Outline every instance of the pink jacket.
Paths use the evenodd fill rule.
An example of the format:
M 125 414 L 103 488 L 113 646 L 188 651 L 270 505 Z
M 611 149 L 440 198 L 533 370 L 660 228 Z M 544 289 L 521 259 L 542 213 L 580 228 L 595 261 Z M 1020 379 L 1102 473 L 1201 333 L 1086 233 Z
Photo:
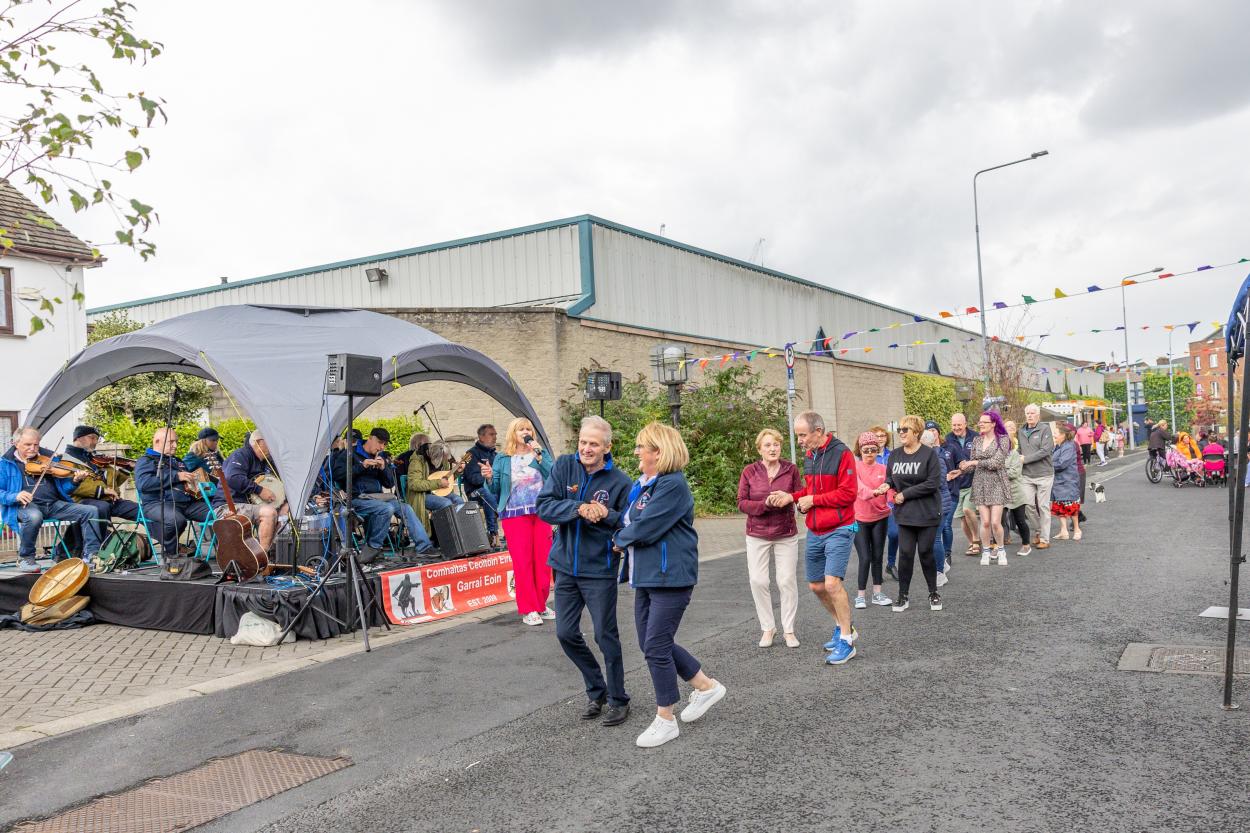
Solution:
M 891 511 L 887 502 L 889 493 L 878 496 L 873 494 L 874 490 L 884 483 L 887 471 L 885 465 L 878 463 L 866 463 L 861 460 L 855 461 L 858 484 L 857 496 L 854 507 L 856 521 L 869 522 L 879 520 L 888 516 Z

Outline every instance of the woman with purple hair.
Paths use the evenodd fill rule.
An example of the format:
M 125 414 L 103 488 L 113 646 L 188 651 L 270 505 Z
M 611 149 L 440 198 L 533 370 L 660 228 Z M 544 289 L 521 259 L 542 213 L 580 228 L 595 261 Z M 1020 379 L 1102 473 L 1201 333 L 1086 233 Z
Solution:
M 1004 506 L 1010 502 L 1011 493 L 1006 468 L 1006 461 L 1011 449 L 1011 442 L 1006 428 L 999 414 L 993 411 L 982 412 L 977 424 L 978 434 L 972 444 L 968 459 L 960 464 L 961 470 L 974 472 L 971 497 L 979 512 L 982 547 L 981 566 L 988 566 L 996 553 L 998 566 L 1007 566 L 1002 517 Z

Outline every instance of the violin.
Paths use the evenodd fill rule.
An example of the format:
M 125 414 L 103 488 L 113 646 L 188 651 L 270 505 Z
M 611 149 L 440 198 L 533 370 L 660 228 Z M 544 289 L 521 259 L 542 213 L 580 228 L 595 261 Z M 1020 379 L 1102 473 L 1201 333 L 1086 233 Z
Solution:
M 27 475 L 37 477 L 49 476 L 57 479 L 71 478 L 82 472 L 90 473 L 90 469 L 83 465 L 71 460 L 60 458 L 54 458 L 47 455 L 39 455 L 24 462 L 24 470 Z
M 133 472 L 137 461 L 116 455 L 92 455 L 91 462 L 98 467 L 114 467 L 129 472 Z

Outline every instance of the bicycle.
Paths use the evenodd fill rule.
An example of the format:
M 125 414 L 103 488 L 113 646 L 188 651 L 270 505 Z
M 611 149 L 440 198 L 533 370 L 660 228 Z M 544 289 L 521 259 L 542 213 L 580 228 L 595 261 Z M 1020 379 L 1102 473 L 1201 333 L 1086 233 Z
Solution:
M 1148 481 L 1154 484 L 1160 483 L 1165 476 L 1174 479 L 1174 475 L 1171 469 L 1165 464 L 1163 452 L 1156 453 L 1152 450 L 1148 455 L 1146 463 L 1146 474 Z

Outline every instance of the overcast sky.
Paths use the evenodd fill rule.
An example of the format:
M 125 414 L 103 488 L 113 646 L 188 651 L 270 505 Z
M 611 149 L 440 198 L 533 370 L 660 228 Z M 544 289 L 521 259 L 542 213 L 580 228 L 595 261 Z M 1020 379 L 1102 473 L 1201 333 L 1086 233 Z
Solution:
M 1051 155 L 980 178 L 981 223 L 987 302 L 1118 283 L 1121 276 L 1161 266 L 1172 272 L 1249 257 L 1250 133 L 1250 4 L 1236 0 L 1177 2 L 767 2 L 480 0 L 473 2 L 218 2 L 206 7 L 138 0 L 137 28 L 168 49 L 143 74 L 146 91 L 166 99 L 170 123 L 147 136 L 154 155 L 130 189 L 160 212 L 157 259 L 145 264 L 118 251 L 88 278 L 88 303 L 93 306 L 461 237 L 588 212 L 732 256 L 748 259 L 760 237 L 764 265 L 926 314 L 977 302 L 971 182 L 974 171 L 1047 149 Z M 1245 266 L 1130 290 L 1128 300 L 1133 359 L 1166 351 L 1166 334 L 1135 328 L 1178 321 L 1223 319 Z M 1115 326 L 1121 321 L 1119 292 L 1039 305 L 1022 329 L 1029 334 Z M 1046 339 L 1044 350 L 1094 360 L 1124 357 L 1120 335 Z M 107 240 L 111 227 L 57 212 L 83 236 Z

